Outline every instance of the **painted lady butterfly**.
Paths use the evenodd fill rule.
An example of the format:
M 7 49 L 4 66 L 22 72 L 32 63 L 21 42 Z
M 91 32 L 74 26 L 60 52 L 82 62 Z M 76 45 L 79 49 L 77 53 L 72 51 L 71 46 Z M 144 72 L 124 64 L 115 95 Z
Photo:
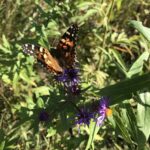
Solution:
M 64 34 L 60 40 L 56 48 L 51 51 L 51 52 L 47 49 L 42 47 L 31 44 L 24 44 L 23 47 L 23 51 L 24 53 L 32 55 L 36 57 L 37 61 L 42 63 L 49 71 L 58 74 L 60 74 L 64 72 L 64 68 L 65 69 L 73 68 L 75 61 L 76 54 L 75 51 L 75 44 L 77 40 L 78 26 L 74 24 L 64 33 Z

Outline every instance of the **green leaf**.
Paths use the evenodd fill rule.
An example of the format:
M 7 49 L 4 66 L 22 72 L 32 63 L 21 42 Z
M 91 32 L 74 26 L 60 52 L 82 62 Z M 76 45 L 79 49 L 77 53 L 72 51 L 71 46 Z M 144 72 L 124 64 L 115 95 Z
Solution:
M 125 105 L 125 109 L 122 110 L 124 114 L 124 118 L 125 116 L 124 121 L 125 119 L 129 127 L 129 129 L 134 139 L 134 141 L 140 142 L 138 140 L 138 130 L 136 117 L 130 104 L 127 102 L 127 103 L 124 104 L 123 102 L 124 107 Z
M 11 50 L 10 45 L 10 44 L 7 39 L 5 35 L 3 33 L 2 38 L 2 42 L 4 43 L 0 44 L 0 50 L 4 50 L 2 51 L 6 53 L 11 53 L 10 48 Z
M 129 23 L 129 25 L 130 25 L 137 29 L 150 43 L 150 28 L 146 27 L 142 25 L 142 22 L 133 20 L 132 19 Z
M 0 131 L 0 150 L 4 150 L 5 146 L 5 140 L 4 139 L 5 135 L 3 130 L 1 128 Z
M 101 89 L 100 90 L 98 93 L 100 95 L 104 96 L 108 96 L 110 99 L 110 104 L 115 104 L 120 102 L 126 99 L 128 99 L 132 97 L 132 93 L 136 92 L 140 90 L 142 90 L 146 88 L 150 88 L 150 73 L 149 73 L 139 76 L 129 79 L 126 80 L 118 83 L 114 85 L 109 86 Z
M 27 70 L 23 69 L 22 68 L 19 75 L 21 79 L 30 84 L 34 86 L 36 86 L 36 83 L 32 80 L 31 79 L 28 75 L 27 77 Z
M 125 118 L 120 117 L 117 113 L 115 116 L 114 114 L 114 117 L 116 121 L 117 128 L 117 130 L 118 128 L 121 133 L 121 135 L 122 135 L 124 140 L 129 143 L 132 143 L 132 140 L 131 140 L 129 132 L 127 128 L 126 127 L 126 123 L 124 119 Z
M 125 75 L 127 71 L 127 70 L 126 66 L 123 60 L 118 51 L 117 51 L 113 49 L 112 52 L 118 63 L 120 68 L 122 69 L 120 70 L 124 72 Z
M 14 72 L 13 80 L 12 84 L 13 82 L 13 88 L 15 91 L 17 95 L 18 93 L 18 86 L 19 76 L 17 72 L 15 74 Z
M 0 141 L 0 150 L 4 150 L 5 146 L 5 141 Z
M 33 93 L 34 91 L 37 97 L 40 96 L 49 95 L 49 92 L 50 88 L 46 86 L 42 86 L 40 87 L 34 88 L 33 91 Z
M 93 140 L 94 142 L 95 137 L 98 132 L 100 128 L 101 127 L 97 126 L 95 121 L 91 121 L 90 124 L 89 128 L 90 132 L 90 133 L 88 141 L 86 148 L 86 150 L 90 149 L 91 145 L 93 145 Z
M 82 9 L 86 9 L 94 4 L 93 2 L 82 2 L 84 3 L 79 3 L 78 8 Z
M 98 13 L 98 10 L 94 9 L 89 9 L 91 10 L 88 10 L 86 14 L 83 16 L 83 20 L 85 20 L 97 13 Z
M 9 49 L 10 49 L 10 45 L 5 35 L 3 33 L 2 38 L 4 47 L 8 48 Z
M 139 130 L 140 128 L 139 124 L 138 126 L 137 123 L 136 114 L 129 103 L 124 103 L 122 104 L 124 105 L 119 105 L 119 109 L 121 106 L 124 106 L 121 108 L 125 108 L 123 109 L 121 109 L 114 111 L 114 117 L 116 121 L 115 121 L 118 127 L 119 128 L 115 128 L 120 130 L 121 134 L 126 141 L 126 142 L 130 143 L 132 143 L 132 142 L 132 140 L 137 143 L 138 147 L 138 149 L 144 149 L 145 145 L 146 139 L 143 133 Z M 142 124 L 145 124 L 144 119 L 142 119 Z M 118 110 L 119 112 L 120 115 L 118 115 Z M 132 139 L 131 141 L 130 134 L 132 138 Z M 141 109 L 140 112 L 138 113 L 141 113 Z M 134 149 L 134 146 L 133 148 L 130 149 Z M 132 144 L 131 144 L 131 148 L 132 146 Z
M 150 134 L 150 92 L 146 92 L 141 94 L 140 95 L 141 102 L 144 104 L 140 104 L 138 103 L 137 111 L 138 119 L 138 124 L 139 128 L 143 133 L 145 135 L 146 139 L 147 140 Z
M 37 103 L 38 107 L 43 108 L 44 108 L 44 102 L 42 98 L 40 96 L 37 101 Z
M 2 77 L 2 79 L 5 83 L 10 84 L 11 82 L 11 81 L 8 75 L 4 74 Z
M 137 124 L 137 118 L 134 111 L 132 107 L 128 102 L 127 104 L 126 102 L 124 111 L 125 113 L 123 114 L 127 114 L 123 116 L 125 116 L 124 121 L 126 121 L 128 124 L 127 128 L 128 128 L 131 135 L 133 141 L 137 143 L 138 147 L 137 149 L 144 149 L 145 144 L 146 140 L 146 139 L 143 133 L 139 130 L 139 126 Z M 133 147 L 132 149 L 134 149 Z
M 147 61 L 149 57 L 149 53 L 148 52 L 144 52 L 136 61 L 132 66 L 128 72 L 127 75 L 128 78 L 131 78 L 132 76 L 137 74 L 141 72 L 143 68 L 144 61 Z
M 54 128 L 50 127 L 47 132 L 48 132 L 48 133 L 46 137 L 50 137 L 56 134 L 56 130 Z

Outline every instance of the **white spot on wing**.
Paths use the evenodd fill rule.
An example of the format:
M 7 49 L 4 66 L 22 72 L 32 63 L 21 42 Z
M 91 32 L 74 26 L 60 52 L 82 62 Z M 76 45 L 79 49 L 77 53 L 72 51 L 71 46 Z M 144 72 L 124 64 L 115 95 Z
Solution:
M 28 46 L 28 44 L 25 44 L 26 49 Z
M 31 47 L 33 51 L 35 47 L 35 46 L 32 44 Z
M 66 32 L 67 35 L 70 35 L 70 32 Z
M 41 51 L 39 52 L 43 52 L 43 48 L 41 46 L 39 50 Z
M 44 56 L 45 60 L 47 57 L 47 55 L 45 53 Z

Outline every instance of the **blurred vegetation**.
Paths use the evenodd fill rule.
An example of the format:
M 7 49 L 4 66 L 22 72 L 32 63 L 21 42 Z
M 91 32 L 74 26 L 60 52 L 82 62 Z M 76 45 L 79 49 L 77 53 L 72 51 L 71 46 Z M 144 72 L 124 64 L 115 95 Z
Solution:
M 94 0 L 90 1 L 86 0 L 66 0 L 62 1 L 54 0 L 22 0 L 16 0 L 8 1 L 0 0 L 0 7 L 0 76 L 0 150 L 12 149 L 25 150 L 34 149 L 38 150 L 57 149 L 114 149 L 149 149 L 150 137 L 150 118 L 149 114 L 150 112 L 150 95 L 149 91 L 150 85 L 150 64 L 149 55 L 150 49 L 149 38 L 138 33 L 146 34 L 148 30 L 145 26 L 150 27 L 150 5 L 149 0 L 104 0 Z M 21 46 L 25 43 L 30 43 L 39 44 L 44 47 L 49 48 L 56 46 L 61 36 L 72 23 L 77 23 L 79 26 L 79 37 L 76 48 L 77 56 L 79 63 L 81 83 L 81 88 L 84 89 L 90 86 L 91 87 L 80 96 L 71 97 L 78 106 L 82 105 L 86 106 L 98 101 L 101 96 L 109 96 L 111 105 L 113 112 L 113 116 L 109 117 L 94 135 L 93 127 L 92 123 L 88 128 L 84 126 L 80 128 L 80 133 L 78 133 L 78 127 L 75 127 L 73 119 L 77 111 L 65 101 L 66 97 L 62 87 L 54 82 L 51 77 L 51 74 L 45 71 L 38 66 L 32 56 L 23 55 Z M 43 111 L 48 112 L 49 120 L 46 122 L 39 122 L 39 114 Z M 139 26 L 135 23 L 131 22 L 134 27 L 129 24 L 129 20 L 136 20 L 141 21 L 144 26 Z M 70 132 L 73 131 L 73 136 Z

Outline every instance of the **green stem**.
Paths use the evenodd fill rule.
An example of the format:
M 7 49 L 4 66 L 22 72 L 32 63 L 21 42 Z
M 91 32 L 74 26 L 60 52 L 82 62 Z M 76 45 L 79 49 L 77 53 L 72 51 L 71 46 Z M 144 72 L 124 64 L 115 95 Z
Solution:
M 109 25 L 110 18 L 111 14 L 114 4 L 115 0 L 112 0 L 111 6 L 109 10 L 106 15 L 107 16 L 108 16 L 107 24 Z M 103 42 L 102 47 L 105 48 L 105 44 L 107 32 L 108 30 L 107 29 L 107 25 L 105 28 L 104 36 L 103 40 L 104 38 Z

